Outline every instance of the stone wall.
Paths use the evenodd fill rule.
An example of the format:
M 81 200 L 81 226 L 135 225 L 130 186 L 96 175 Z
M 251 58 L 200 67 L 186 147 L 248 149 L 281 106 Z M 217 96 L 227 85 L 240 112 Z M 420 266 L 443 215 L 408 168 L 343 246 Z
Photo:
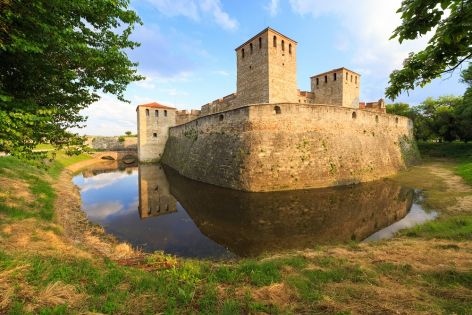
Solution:
M 176 124 L 179 125 L 185 123 L 186 123 L 199 117 L 201 113 L 201 111 L 199 110 L 195 110 L 191 109 L 193 110 L 177 110 L 176 113 Z
M 373 180 L 393 174 L 404 167 L 418 155 L 414 144 L 411 121 L 404 117 L 335 106 L 284 103 L 286 104 L 263 104 L 244 107 L 199 118 L 189 123 L 171 128 L 162 161 L 183 175 L 196 180 L 234 189 L 249 191 L 265 191 L 286 190 L 332 186 Z
M 108 151 L 120 151 L 133 150 L 137 150 L 137 137 L 124 137 L 124 141 L 120 141 L 120 137 L 114 136 L 88 136 L 85 143 L 86 145 L 95 150 Z

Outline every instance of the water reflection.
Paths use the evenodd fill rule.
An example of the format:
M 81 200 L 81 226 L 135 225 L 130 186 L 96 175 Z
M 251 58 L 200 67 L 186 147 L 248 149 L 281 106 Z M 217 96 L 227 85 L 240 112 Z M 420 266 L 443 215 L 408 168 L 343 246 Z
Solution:
M 211 257 L 254 256 L 266 252 L 312 247 L 318 244 L 342 242 L 387 237 L 404 225 L 402 221 L 408 218 L 414 198 L 414 191 L 391 181 L 384 180 L 352 186 L 333 188 L 264 193 L 246 193 L 218 187 L 194 181 L 181 176 L 171 169 L 155 165 L 140 165 L 122 170 L 98 169 L 85 171 L 74 178 L 74 183 L 80 187 L 84 209 L 90 220 L 103 226 L 110 233 L 146 251 L 163 250 L 170 253 L 188 257 Z M 415 213 L 422 219 L 429 219 L 428 215 L 416 204 Z

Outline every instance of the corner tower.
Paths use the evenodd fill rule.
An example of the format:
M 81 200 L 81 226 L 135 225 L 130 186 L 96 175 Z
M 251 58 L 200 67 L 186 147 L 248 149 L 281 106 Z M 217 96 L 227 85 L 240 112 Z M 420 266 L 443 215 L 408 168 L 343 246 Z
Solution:
M 168 136 L 168 128 L 176 125 L 176 108 L 165 106 L 154 102 L 154 103 L 139 105 L 136 110 L 137 114 L 138 142 L 138 160 L 144 162 L 152 162 L 160 160 L 163 153 Z
M 297 93 L 296 70 L 296 50 L 297 42 L 278 32 L 270 28 L 266 28 L 240 46 L 235 49 L 237 58 L 237 103 L 240 105 L 263 103 L 298 102 Z

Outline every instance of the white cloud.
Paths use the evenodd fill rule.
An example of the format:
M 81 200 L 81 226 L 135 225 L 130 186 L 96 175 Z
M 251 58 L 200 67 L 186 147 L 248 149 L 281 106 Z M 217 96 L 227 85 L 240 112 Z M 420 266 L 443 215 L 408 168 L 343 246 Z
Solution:
M 411 51 L 418 51 L 424 47 L 431 35 L 412 41 L 404 42 L 400 45 L 397 39 L 389 40 L 395 28 L 401 24 L 400 15 L 395 12 L 401 6 L 401 0 L 365 0 L 361 1 L 353 0 L 335 0 L 331 1 L 317 0 L 290 0 L 291 9 L 300 15 L 310 15 L 315 18 L 323 16 L 334 16 L 339 23 L 339 28 L 335 48 L 347 54 L 352 54 L 351 67 L 364 75 L 368 75 L 373 79 L 379 80 L 375 84 L 384 88 L 387 83 L 387 79 L 390 72 L 401 67 L 403 61 Z M 381 95 L 370 95 L 365 93 L 368 89 L 362 93 L 369 98 L 377 99 Z M 379 91 L 379 88 L 373 90 Z
M 279 4 L 279 0 L 270 0 L 270 2 L 264 7 L 269 13 L 272 17 L 276 16 L 278 14 Z
M 216 70 L 211 73 L 216 74 L 222 76 L 229 76 L 230 74 L 230 73 L 224 70 Z
M 238 23 L 235 19 L 230 17 L 228 13 L 223 10 L 220 0 L 147 0 L 163 14 L 167 16 L 184 16 L 195 21 L 201 21 L 208 15 L 212 16 L 215 23 L 228 30 L 234 30 L 238 28 Z
M 155 6 L 161 13 L 167 16 L 176 16 L 181 15 L 192 19 L 196 21 L 200 19 L 197 5 L 194 1 L 182 0 L 148 0 L 151 4 Z

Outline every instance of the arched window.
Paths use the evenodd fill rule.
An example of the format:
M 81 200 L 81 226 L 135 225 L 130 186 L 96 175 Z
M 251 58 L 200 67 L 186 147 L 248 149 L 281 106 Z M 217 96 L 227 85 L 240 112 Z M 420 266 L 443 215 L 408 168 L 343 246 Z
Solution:
M 262 39 L 263 38 L 259 37 L 259 49 L 263 48 L 262 47 Z
M 399 121 L 397 116 L 395 119 L 395 123 L 398 124 L 398 120 Z
M 158 110 L 155 110 L 155 117 L 159 117 L 159 113 Z
M 318 87 L 319 83 L 319 78 L 316 78 L 316 84 Z
M 375 117 L 376 124 L 377 123 L 379 122 L 379 118 L 377 114 Z
M 146 116 L 149 117 L 149 109 L 146 109 Z
M 245 56 L 245 51 L 243 47 L 242 52 L 242 58 L 246 57 Z
M 357 76 L 355 76 L 355 84 L 357 84 Z
M 281 108 L 279 106 L 275 106 L 274 109 L 274 113 L 277 114 L 281 114 Z
M 356 119 L 357 117 L 357 113 L 356 112 L 352 112 L 352 119 Z
M 353 80 L 353 75 L 351 73 L 351 83 Z
M 333 80 L 336 81 L 337 79 L 337 75 L 335 72 L 333 75 Z
M 289 43 L 289 54 L 293 53 L 292 52 L 292 45 L 293 44 Z
M 324 77 L 325 84 L 326 83 L 328 82 L 328 78 L 326 74 Z
M 283 41 L 282 39 L 281 44 L 282 51 L 284 51 L 285 46 L 284 43 L 284 39 Z
M 275 36 L 273 36 L 273 47 L 277 47 L 277 37 Z
M 168 117 L 167 116 L 167 110 L 164 110 L 164 116 Z
M 223 121 L 224 117 L 223 113 L 222 115 L 221 113 L 219 116 L 219 121 Z
M 254 44 L 250 43 L 250 52 L 252 55 L 253 51 L 253 45 Z
M 346 81 L 348 81 L 348 72 L 346 72 Z

